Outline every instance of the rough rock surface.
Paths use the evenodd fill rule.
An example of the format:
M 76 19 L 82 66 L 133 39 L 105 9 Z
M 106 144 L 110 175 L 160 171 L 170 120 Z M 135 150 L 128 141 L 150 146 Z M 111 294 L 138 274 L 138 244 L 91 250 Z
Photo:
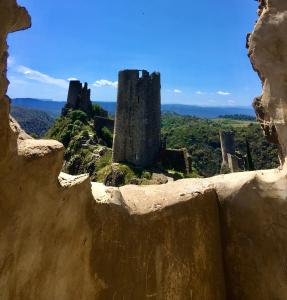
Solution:
M 263 96 L 255 98 L 254 106 L 256 110 L 258 118 L 266 134 L 270 141 L 280 144 L 282 153 L 281 159 L 283 164 L 287 153 L 287 136 L 286 132 L 287 108 L 287 84 L 286 79 L 287 57 L 287 43 L 286 39 L 287 25 L 287 2 L 283 0 L 260 0 L 258 13 L 260 17 L 256 24 L 253 32 L 248 39 L 248 44 L 249 54 L 253 67 L 258 73 L 262 81 L 263 87 Z
M 8 83 L 6 79 L 7 55 L 6 37 L 9 32 L 29 27 L 30 19 L 25 9 L 19 8 L 14 0 L 0 0 L 0 230 L 0 300 L 35 300 L 124 299 L 233 300 L 287 300 L 287 252 L 287 166 L 277 170 L 237 173 L 206 179 L 188 179 L 158 186 L 126 186 L 119 188 L 109 188 L 97 183 L 91 183 L 86 175 L 74 177 L 60 172 L 63 161 L 63 146 L 55 141 L 35 140 L 23 132 L 19 126 L 9 115 L 9 101 L 5 95 Z M 283 0 L 261 1 L 260 18 L 249 40 L 251 60 L 265 82 L 262 102 L 265 112 L 266 123 L 275 126 L 279 141 L 285 152 L 284 135 L 286 109 L 284 88 L 286 28 L 287 3 Z M 276 49 L 274 42 L 275 37 L 281 41 Z

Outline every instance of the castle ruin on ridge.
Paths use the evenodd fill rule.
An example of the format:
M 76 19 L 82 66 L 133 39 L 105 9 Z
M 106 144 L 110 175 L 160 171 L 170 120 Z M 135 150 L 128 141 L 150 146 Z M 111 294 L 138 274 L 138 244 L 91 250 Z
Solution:
M 119 78 L 117 106 L 114 135 L 113 150 L 113 162 L 126 162 L 141 167 L 146 167 L 151 165 L 157 161 L 160 152 L 161 144 L 160 132 L 161 108 L 161 94 L 160 73 L 155 72 L 151 74 L 144 70 L 124 70 L 119 72 Z
M 239 157 L 241 156 L 236 152 L 235 147 L 234 132 L 232 131 L 220 131 L 220 140 L 221 144 L 222 158 L 221 173 L 230 173 L 241 171 L 243 171 L 245 167 L 245 162 L 243 157 Z
M 70 80 L 68 95 L 67 99 L 67 103 L 64 108 L 62 112 L 63 115 L 65 115 L 68 109 L 78 109 L 84 111 L 86 114 L 91 115 L 92 111 L 91 92 L 90 88 L 89 90 L 88 88 L 88 84 L 86 83 L 85 82 L 84 87 L 81 82 L 77 80 L 72 80 L 71 82 Z

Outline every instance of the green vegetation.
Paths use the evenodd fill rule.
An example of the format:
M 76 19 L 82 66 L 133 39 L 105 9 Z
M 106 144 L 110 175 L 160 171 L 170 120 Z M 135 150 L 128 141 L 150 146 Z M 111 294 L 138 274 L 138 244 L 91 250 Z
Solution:
M 99 170 L 97 180 L 100 182 L 105 182 L 106 179 L 109 174 L 117 172 L 118 174 L 122 174 L 122 180 L 121 185 L 130 184 L 128 183 L 144 184 L 148 184 L 149 181 L 152 177 L 152 173 L 149 171 L 143 169 L 137 168 L 134 167 L 128 164 L 108 164 L 103 168 Z
M 227 118 L 209 119 L 200 119 L 195 117 L 185 116 L 181 116 L 174 114 L 164 114 L 162 118 L 162 133 L 167 139 L 167 146 L 173 148 L 179 148 L 186 147 L 192 157 L 193 166 L 201 176 L 208 177 L 219 173 L 222 160 L 219 135 L 219 130 L 233 130 L 235 134 L 236 149 L 243 155 L 247 155 L 246 139 L 249 143 L 249 149 L 252 159 L 252 166 L 256 169 L 266 169 L 278 167 L 277 146 L 267 142 L 259 125 L 253 120 L 235 120 Z
M 174 178 L 175 180 L 188 177 L 183 174 L 172 170 L 166 170 L 158 165 L 154 166 L 152 170 L 147 170 L 135 167 L 128 164 L 112 164 L 112 150 L 113 136 L 109 129 L 105 127 L 95 130 L 97 120 L 95 116 L 107 117 L 108 113 L 97 105 L 93 105 L 93 116 L 90 117 L 82 111 L 78 110 L 69 110 L 62 116 L 56 120 L 54 125 L 48 132 L 46 137 L 60 141 L 65 147 L 65 152 L 64 156 L 65 160 L 63 171 L 73 175 L 88 173 L 93 181 L 103 182 L 109 185 L 122 185 L 130 183 L 137 184 L 147 184 L 166 183 L 168 179 L 166 176 Z M 194 169 L 190 177 L 198 177 L 197 173 Z
M 234 120 L 247 121 L 251 121 L 256 122 L 256 118 L 252 116 L 240 114 L 234 114 L 232 115 L 222 115 L 217 118 L 222 119 L 230 119 L 234 121 Z
M 103 127 L 101 130 L 101 138 L 105 141 L 106 141 L 107 146 L 111 148 L 113 143 L 113 135 L 107 127 Z
M 93 116 L 107 117 L 106 118 L 108 117 L 108 112 L 101 107 L 101 106 L 97 104 L 93 104 L 92 107 L 93 112 Z
M 219 135 L 219 130 L 233 130 L 235 134 L 236 149 L 247 158 L 247 166 L 248 170 L 259 169 L 265 169 L 277 167 L 279 163 L 277 156 L 277 146 L 267 142 L 259 125 L 253 117 L 241 115 L 224 116 L 214 119 L 204 119 L 188 116 L 182 116 L 166 112 L 162 117 L 162 135 L 167 138 L 167 148 L 187 148 L 192 157 L 193 169 L 192 173 L 187 176 L 173 170 L 164 170 L 157 166 L 152 170 L 141 170 L 128 165 L 121 164 L 116 167 L 124 176 L 124 183 L 132 182 L 142 184 L 153 182 L 151 177 L 154 171 L 178 179 L 189 177 L 206 177 L 219 174 L 221 163 L 221 153 Z M 50 129 L 46 134 L 47 138 L 55 139 L 63 143 L 66 149 L 64 171 L 74 175 L 84 173 L 89 173 L 92 180 L 103 181 L 111 170 L 112 161 L 111 157 L 112 135 L 108 128 L 104 127 L 95 132 L 94 116 L 108 117 L 108 113 L 98 105 L 93 104 L 93 117 L 89 117 L 83 112 L 78 110 L 70 111 L 66 115 L 59 118 L 55 121 L 44 112 L 25 108 L 12 106 L 12 114 L 26 131 L 36 138 L 41 137 Z
M 162 115 L 162 135 L 167 138 L 167 147 L 176 149 L 187 148 L 192 157 L 193 167 L 192 173 L 187 176 L 181 173 L 170 170 L 164 170 L 157 166 L 152 170 L 146 170 L 123 164 L 112 164 L 111 151 L 113 135 L 108 128 L 104 127 L 96 133 L 94 129 L 94 120 L 81 111 L 74 110 L 57 119 L 53 127 L 49 131 L 46 137 L 56 139 L 63 143 L 66 149 L 64 171 L 74 175 L 84 173 L 90 173 L 91 179 L 101 182 L 117 180 L 121 185 L 129 183 L 142 184 L 154 183 L 162 180 L 153 178 L 153 173 L 161 173 L 173 178 L 178 179 L 189 177 L 206 177 L 219 174 L 222 161 L 219 134 L 219 130 L 233 130 L 235 134 L 236 149 L 247 158 L 248 169 L 265 169 L 278 167 L 277 147 L 267 142 L 262 133 L 260 126 L 251 118 L 237 116 L 233 119 L 224 116 L 216 119 L 204 119 L 167 113 Z M 107 116 L 106 111 L 94 105 L 94 113 L 103 116 Z
M 66 115 L 56 119 L 54 126 L 47 133 L 46 138 L 56 139 L 65 145 L 65 152 L 64 156 L 65 160 L 64 169 L 67 173 L 74 175 L 85 173 L 89 173 L 92 179 L 93 180 L 97 180 L 97 173 L 99 170 L 107 165 L 111 164 L 111 148 L 110 150 L 112 133 L 107 128 L 103 128 L 101 136 L 98 137 L 94 129 L 94 122 L 93 117 L 88 118 L 87 114 L 79 110 L 69 110 Z M 102 109 L 94 105 L 94 114 L 108 115 L 103 109 Z
M 23 129 L 29 134 L 35 138 L 39 138 L 44 136 L 48 130 L 53 124 L 55 120 L 46 113 L 38 110 L 21 107 L 15 106 L 11 106 L 11 114 L 18 122 Z

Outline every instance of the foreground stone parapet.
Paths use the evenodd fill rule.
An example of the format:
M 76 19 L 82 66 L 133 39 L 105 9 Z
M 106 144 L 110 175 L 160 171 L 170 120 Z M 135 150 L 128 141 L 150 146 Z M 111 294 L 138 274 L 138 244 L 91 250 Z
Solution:
M 206 187 L 205 183 L 195 182 L 192 188 L 189 181 L 178 183 L 173 183 L 165 185 L 144 187 L 128 186 L 120 188 L 121 198 L 114 197 L 119 190 L 115 188 L 107 188 L 107 197 L 103 197 L 103 191 L 96 196 L 101 205 L 96 207 L 95 212 L 97 223 L 95 227 L 94 253 L 106 253 L 106 255 L 97 255 L 93 257 L 94 269 L 103 284 L 103 289 L 98 299 L 110 299 L 114 297 L 121 299 L 225 299 L 225 289 L 222 260 L 221 242 L 217 198 L 215 191 Z M 118 205 L 109 204 L 109 194 L 112 203 L 117 199 Z
M 286 173 L 278 170 L 263 171 L 240 173 L 216 177 L 212 179 L 220 201 L 220 211 L 222 235 L 222 243 L 224 259 L 227 294 L 227 299 L 260 299 L 265 300 L 276 299 L 283 300 L 287 298 L 286 270 L 287 253 L 286 255 L 287 239 L 287 203 L 286 199 L 287 189 L 287 182 Z

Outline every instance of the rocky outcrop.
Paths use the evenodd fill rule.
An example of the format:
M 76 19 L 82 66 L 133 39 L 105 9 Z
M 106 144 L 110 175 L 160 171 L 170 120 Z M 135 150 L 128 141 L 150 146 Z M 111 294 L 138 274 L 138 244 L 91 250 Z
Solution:
M 8 83 L 6 79 L 7 48 L 6 41 L 7 33 L 30 26 L 30 20 L 26 11 L 16 5 L 15 0 L 0 0 L 0 54 L 1 58 L 0 99 L 0 300 L 26 300 L 133 299 L 254 300 L 287 299 L 286 271 L 287 223 L 287 188 L 286 165 L 280 170 L 235 173 L 206 179 L 188 179 L 167 184 L 142 187 L 130 185 L 119 188 L 109 188 L 97 183 L 91 183 L 86 175 L 74 177 L 60 172 L 63 161 L 63 146 L 56 141 L 35 140 L 23 132 L 19 126 L 9 115 L 9 102 L 6 93 Z M 287 6 L 284 0 L 269 0 L 263 8 L 260 18 L 249 41 L 251 60 L 265 82 L 262 103 L 265 112 L 266 124 L 274 125 L 284 152 L 285 108 L 284 80 L 285 48 L 285 17 Z M 283 65 L 278 64 L 278 56 L 274 54 L 274 37 L 280 37 L 282 42 L 276 49 Z
M 253 32 L 248 39 L 248 46 L 249 54 L 253 67 L 258 73 L 262 81 L 263 87 L 263 96 L 257 97 L 254 103 L 258 118 L 263 128 L 266 135 L 270 141 L 280 144 L 282 153 L 281 160 L 283 165 L 287 152 L 287 137 L 286 130 L 287 108 L 287 101 L 286 97 L 287 93 L 286 82 L 287 52 L 286 34 L 287 28 L 287 2 L 282 0 L 260 0 L 258 13 L 260 17 L 256 24 Z

